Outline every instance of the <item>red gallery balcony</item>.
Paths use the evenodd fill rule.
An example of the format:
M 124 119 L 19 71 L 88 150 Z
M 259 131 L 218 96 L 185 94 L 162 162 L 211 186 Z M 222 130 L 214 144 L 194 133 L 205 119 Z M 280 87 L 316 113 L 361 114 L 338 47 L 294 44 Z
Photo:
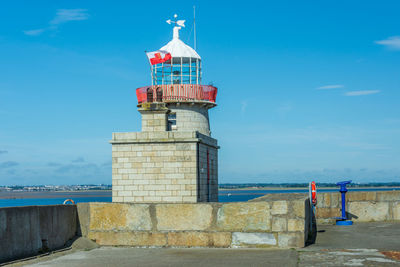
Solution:
M 169 84 L 170 85 L 156 85 L 143 87 L 136 89 L 136 93 L 139 105 L 144 103 L 153 102 L 199 102 L 206 103 L 215 104 L 217 93 L 217 88 L 213 86 L 208 85 L 186 84 L 177 84 L 173 85 Z

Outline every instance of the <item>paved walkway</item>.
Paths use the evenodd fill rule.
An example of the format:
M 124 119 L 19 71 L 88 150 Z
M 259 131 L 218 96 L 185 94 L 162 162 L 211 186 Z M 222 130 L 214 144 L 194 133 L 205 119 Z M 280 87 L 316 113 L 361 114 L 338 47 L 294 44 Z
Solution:
M 400 223 L 364 223 L 351 226 L 320 226 L 316 244 L 300 249 L 215 249 L 191 248 L 183 249 L 161 248 L 125 248 L 103 247 L 87 251 L 75 251 L 41 258 L 18 264 L 18 265 L 67 267 L 74 266 L 173 266 L 203 266 L 305 266 L 400 266 Z
M 297 249 L 298 255 L 299 266 L 394 266 L 400 266 L 400 223 L 380 223 L 360 223 L 349 226 L 324 225 L 318 227 L 317 243 L 302 249 Z
M 202 249 L 198 248 L 186 249 L 156 249 L 134 248 L 123 248 L 103 247 L 87 252 L 83 251 L 72 253 L 56 259 L 45 262 L 41 262 L 30 266 L 55 266 L 59 267 L 68 266 L 86 266 L 147 266 L 191 266 L 189 267 L 199 266 L 203 267 L 210 266 L 296 266 L 297 260 L 297 252 L 294 250 L 276 250 L 248 249 Z

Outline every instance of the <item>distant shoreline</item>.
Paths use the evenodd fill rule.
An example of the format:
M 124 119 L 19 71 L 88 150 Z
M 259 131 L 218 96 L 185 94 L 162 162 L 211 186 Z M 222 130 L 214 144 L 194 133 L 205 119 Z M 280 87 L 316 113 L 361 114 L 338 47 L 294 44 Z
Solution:
M 111 197 L 111 190 L 80 190 L 78 191 L 4 191 L 0 192 L 0 199 L 26 199 L 49 198 L 66 198 L 64 199 L 72 198 L 76 198 L 83 197 L 81 198 L 90 197 Z
M 245 187 L 241 188 L 219 188 L 220 191 L 233 190 L 308 190 L 308 187 Z M 372 187 L 365 186 L 361 187 L 348 187 L 349 190 L 356 189 L 379 189 L 386 188 L 384 189 L 396 188 L 400 188 L 400 186 L 376 186 Z M 318 187 L 317 185 L 317 190 L 320 189 L 339 189 L 339 187 Z

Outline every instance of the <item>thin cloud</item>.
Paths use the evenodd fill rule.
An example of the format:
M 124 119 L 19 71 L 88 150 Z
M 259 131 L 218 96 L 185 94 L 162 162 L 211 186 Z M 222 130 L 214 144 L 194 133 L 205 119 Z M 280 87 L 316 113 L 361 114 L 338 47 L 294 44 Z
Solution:
M 395 50 L 400 50 L 400 36 L 393 36 L 383 40 L 375 41 L 375 43 L 381 45 L 385 46 L 390 49 Z
M 47 166 L 52 167 L 58 167 L 62 165 L 62 164 L 54 162 L 49 162 L 48 161 Z
M 9 152 L 5 150 L 0 150 L 0 155 L 3 154 L 7 154 Z
M 23 31 L 25 35 L 32 36 L 37 36 L 41 34 L 46 30 L 44 29 L 37 29 L 35 30 L 29 30 Z
M 319 90 L 327 90 L 340 88 L 344 88 L 344 85 L 325 85 L 327 86 L 322 86 L 315 89 Z
M 100 169 L 98 165 L 96 164 L 91 163 L 87 163 L 82 165 L 81 163 L 80 165 L 74 164 L 70 164 L 64 165 L 54 170 L 56 172 L 54 173 L 63 174 L 70 174 L 72 173 L 85 175 L 88 174 L 96 174 L 100 172 Z
M 78 157 L 77 159 L 70 161 L 73 163 L 81 163 L 85 162 L 84 158 L 82 157 Z
M 6 161 L 8 162 L 4 162 L 0 163 L 0 169 L 4 169 L 14 167 L 19 165 L 20 164 L 14 161 Z
M 341 146 L 346 147 L 355 148 L 363 150 L 387 150 L 391 148 L 390 146 L 379 144 L 370 143 L 356 142 L 344 142 L 346 143 L 342 143 Z
M 112 165 L 112 161 L 108 161 L 102 164 L 101 163 L 101 167 L 111 167 Z
M 52 20 L 51 20 L 49 24 L 53 25 L 57 25 L 63 23 L 71 21 L 79 21 L 86 20 L 89 18 L 89 14 L 87 13 L 87 9 L 58 9 L 56 15 L 56 17 Z
M 358 96 L 369 95 L 376 94 L 382 92 L 379 90 L 362 90 L 358 91 L 350 91 L 345 93 L 344 95 L 347 96 Z
M 40 35 L 44 32 L 50 30 L 57 30 L 59 25 L 65 23 L 72 21 L 81 21 L 86 20 L 89 18 L 89 14 L 87 13 L 87 9 L 58 9 L 56 13 L 56 16 L 48 23 L 49 25 L 48 27 L 40 29 L 28 30 L 23 31 L 25 35 L 32 36 L 36 36 Z

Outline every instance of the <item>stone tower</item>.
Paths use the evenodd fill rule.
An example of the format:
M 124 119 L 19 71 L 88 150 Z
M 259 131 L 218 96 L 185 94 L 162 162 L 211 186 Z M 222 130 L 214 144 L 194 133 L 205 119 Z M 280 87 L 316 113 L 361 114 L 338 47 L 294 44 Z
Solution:
M 201 85 L 201 58 L 197 52 L 179 39 L 179 31 L 184 24 L 182 20 L 174 21 L 173 39 L 158 51 L 147 53 L 151 67 L 152 85 L 143 87 L 137 89 L 138 109 L 142 117 L 142 132 L 114 133 L 110 142 L 112 146 L 112 202 L 213 202 L 218 201 L 218 149 L 217 140 L 211 137 L 208 109 L 216 107 L 216 101 L 217 88 L 207 85 Z

